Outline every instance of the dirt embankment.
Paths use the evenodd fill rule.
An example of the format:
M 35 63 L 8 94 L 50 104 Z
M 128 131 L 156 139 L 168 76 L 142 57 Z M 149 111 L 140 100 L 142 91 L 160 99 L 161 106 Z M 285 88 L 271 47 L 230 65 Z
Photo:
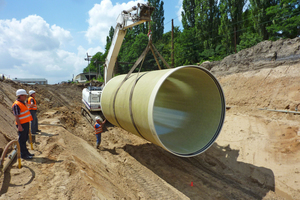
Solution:
M 203 64 L 203 66 L 211 70 L 214 74 L 219 75 L 226 75 L 236 73 L 244 72 L 266 68 L 274 68 L 278 66 L 285 65 L 291 65 L 299 63 L 300 55 L 300 38 L 296 38 L 294 39 L 282 39 L 275 41 L 264 41 L 250 48 L 242 50 L 235 54 L 230 55 L 226 57 L 221 61 L 206 63 Z
M 15 92 L 17 88 L 34 89 L 37 93 L 37 99 L 39 111 L 38 116 L 42 133 L 36 136 L 34 147 L 35 159 L 28 161 L 22 161 L 23 168 L 18 170 L 16 162 L 0 179 L 0 199 L 221 199 L 300 199 L 300 144 L 299 115 L 286 114 L 257 110 L 263 107 L 294 110 L 300 99 L 300 89 L 298 85 L 300 80 L 300 68 L 299 61 L 294 60 L 290 62 L 285 61 L 277 66 L 271 65 L 280 61 L 283 50 L 293 52 L 294 47 L 300 44 L 299 40 L 281 40 L 282 48 L 276 49 L 278 57 L 276 61 L 266 60 L 266 55 L 271 54 L 277 45 L 268 46 L 269 42 L 260 43 L 261 50 L 265 55 L 259 55 L 265 60 L 254 60 L 255 55 L 249 53 L 245 56 L 231 55 L 236 58 L 231 62 L 228 57 L 211 69 L 216 73 L 224 91 L 227 105 L 232 107 L 227 112 L 222 132 L 214 145 L 204 153 L 198 156 L 190 158 L 183 158 L 177 157 L 165 151 L 161 148 L 131 134 L 119 128 L 108 126 L 108 130 L 102 134 L 102 142 L 103 150 L 99 151 L 94 148 L 96 140 L 93 129 L 80 114 L 82 86 L 72 85 L 39 85 L 35 86 L 21 85 L 8 81 L 0 82 L 0 96 L 2 100 L 0 106 L 0 148 L 3 148 L 7 141 L 16 138 L 16 129 L 13 124 L 14 118 L 11 112 L 11 105 L 15 99 Z M 249 55 L 249 65 L 242 64 Z M 267 63 L 257 67 L 259 62 Z M 228 68 L 224 69 L 225 63 Z

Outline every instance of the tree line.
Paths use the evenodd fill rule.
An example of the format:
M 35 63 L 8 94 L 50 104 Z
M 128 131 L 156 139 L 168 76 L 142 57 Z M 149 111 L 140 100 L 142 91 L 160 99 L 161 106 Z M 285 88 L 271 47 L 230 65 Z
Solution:
M 229 55 L 237 52 L 243 49 L 251 47 L 264 40 L 277 40 L 283 38 L 294 38 L 300 36 L 300 5 L 299 0 L 183 0 L 182 4 L 183 10 L 181 14 L 182 18 L 182 31 L 179 26 L 174 26 L 174 67 L 179 66 L 201 63 L 208 60 L 213 61 L 220 60 Z M 117 60 L 122 64 L 117 64 L 117 73 L 122 74 L 126 74 L 146 47 L 148 43 L 148 36 L 149 30 L 151 30 L 153 43 L 165 60 L 171 65 L 171 48 L 172 42 L 171 35 L 171 31 L 164 33 L 164 2 L 160 0 L 149 0 L 149 4 L 156 8 L 152 16 L 152 21 L 134 27 L 128 31 L 125 37 Z M 98 73 L 99 65 L 104 62 L 111 43 L 115 28 L 111 27 L 106 40 L 105 53 L 99 52 L 93 56 L 89 65 L 82 72 L 88 72 L 90 66 L 90 71 Z M 158 69 L 156 62 L 152 54 L 148 53 L 142 66 L 141 70 L 145 71 Z M 103 66 L 100 71 L 103 75 Z M 163 66 L 161 60 L 159 65 Z

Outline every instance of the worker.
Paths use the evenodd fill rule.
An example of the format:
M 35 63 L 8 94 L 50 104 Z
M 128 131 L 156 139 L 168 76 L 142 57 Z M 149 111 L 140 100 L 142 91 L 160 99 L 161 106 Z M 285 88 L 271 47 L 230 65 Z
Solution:
M 29 126 L 29 122 L 33 120 L 33 119 L 27 106 L 26 105 L 25 101 L 28 95 L 26 91 L 23 89 L 18 89 L 16 92 L 17 100 L 13 103 L 12 108 L 14 116 L 15 116 L 16 126 L 18 130 L 18 137 L 19 135 L 18 141 L 20 145 L 21 154 L 21 158 L 26 159 L 32 159 L 32 157 L 35 154 L 31 154 L 28 150 L 26 146 L 26 142 L 28 139 Z
M 100 145 L 101 141 L 101 135 L 103 131 L 103 125 L 105 124 L 106 120 L 106 118 L 104 121 L 98 116 L 95 117 L 96 122 L 94 126 L 95 130 L 96 137 L 97 139 L 96 148 L 98 149 Z
M 38 134 L 36 133 L 41 131 L 39 130 L 38 129 L 37 109 L 37 104 L 35 99 L 36 93 L 34 90 L 30 90 L 29 93 L 30 97 L 28 99 L 28 103 L 27 101 L 28 107 L 29 109 L 33 119 L 31 122 L 31 133 L 34 134 Z

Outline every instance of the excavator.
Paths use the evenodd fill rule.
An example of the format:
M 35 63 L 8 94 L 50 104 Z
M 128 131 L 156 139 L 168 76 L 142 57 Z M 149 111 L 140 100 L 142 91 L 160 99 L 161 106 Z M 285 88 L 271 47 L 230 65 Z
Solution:
M 104 66 L 105 66 L 104 71 L 104 82 L 101 87 L 89 86 L 82 90 L 82 101 L 83 105 L 81 108 L 81 114 L 88 120 L 91 125 L 94 125 L 95 121 L 95 116 L 100 116 L 104 118 L 102 111 L 100 102 L 102 91 L 108 81 L 113 77 L 114 69 L 117 58 L 119 52 L 125 36 L 128 29 L 143 23 L 151 21 L 151 15 L 154 11 L 154 7 L 152 7 L 147 4 L 138 3 L 137 5 L 128 10 L 123 10 L 120 14 L 117 19 L 117 24 L 114 31 L 114 34 L 111 45 L 106 58 Z
M 114 69 L 117 57 L 127 29 L 145 22 L 151 21 L 151 14 L 155 9 L 148 4 L 139 4 L 128 10 L 123 10 L 117 19 L 117 23 L 111 45 L 104 66 L 104 84 L 100 87 L 94 87 L 90 86 L 82 91 L 82 100 L 84 104 L 81 111 L 82 113 L 89 121 L 93 125 L 95 120 L 95 116 L 99 115 L 107 120 L 113 125 L 121 128 L 156 145 L 177 156 L 184 157 L 191 157 L 202 153 L 212 146 L 220 133 L 224 122 L 226 107 L 224 94 L 221 85 L 213 74 L 208 70 L 202 67 L 195 65 L 180 66 L 171 68 L 153 45 L 150 34 L 148 44 L 145 49 L 127 74 L 119 75 L 114 77 Z M 140 71 L 146 55 L 151 50 L 159 70 L 147 71 Z M 156 54 L 165 65 L 168 69 L 161 69 Z

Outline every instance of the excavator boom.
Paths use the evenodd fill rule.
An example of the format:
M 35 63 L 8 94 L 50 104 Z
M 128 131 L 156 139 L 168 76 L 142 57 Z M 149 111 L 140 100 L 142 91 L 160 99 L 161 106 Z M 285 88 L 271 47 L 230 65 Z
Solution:
M 100 104 L 100 100 L 102 93 L 103 88 L 106 84 L 113 76 L 115 64 L 122 44 L 126 33 L 127 29 L 131 28 L 135 26 L 151 20 L 151 15 L 154 10 L 154 7 L 152 7 L 147 4 L 142 4 L 138 3 L 137 6 L 132 7 L 128 10 L 123 10 L 120 14 L 117 19 L 117 24 L 115 28 L 114 34 L 111 45 L 106 58 L 104 68 L 104 84 L 100 87 L 94 87 L 90 86 L 82 90 L 82 99 L 83 105 L 81 109 L 82 116 L 85 116 L 88 121 L 93 125 L 95 120 L 95 116 L 99 115 L 103 118 L 104 117 L 101 112 L 102 109 Z
M 132 7 L 131 9 L 122 11 L 120 15 L 118 16 L 117 20 L 117 24 L 115 28 L 113 39 L 105 61 L 104 78 L 104 86 L 113 76 L 114 69 L 117 58 L 118 55 L 126 33 L 127 29 L 145 22 L 150 21 L 151 21 L 151 15 L 155 8 L 145 4 L 139 4 L 138 2 L 137 6 Z

